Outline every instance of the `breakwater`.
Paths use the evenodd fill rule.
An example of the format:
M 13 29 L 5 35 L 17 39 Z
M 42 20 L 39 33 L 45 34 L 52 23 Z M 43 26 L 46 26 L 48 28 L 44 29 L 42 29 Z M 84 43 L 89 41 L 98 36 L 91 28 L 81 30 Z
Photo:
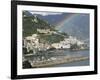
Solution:
M 75 56 L 77 57 L 69 56 L 62 56 L 64 57 L 59 57 L 54 60 L 50 60 L 50 61 L 47 60 L 43 61 L 39 61 L 35 63 L 31 63 L 32 67 L 36 68 L 45 67 L 53 66 L 54 65 L 66 63 L 66 64 L 69 63 L 79 61 L 88 60 L 90 58 L 86 56 Z

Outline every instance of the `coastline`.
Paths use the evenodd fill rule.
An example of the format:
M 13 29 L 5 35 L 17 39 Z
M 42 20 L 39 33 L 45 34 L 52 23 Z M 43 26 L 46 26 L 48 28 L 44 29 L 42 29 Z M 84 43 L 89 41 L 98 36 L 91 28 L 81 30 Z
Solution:
M 65 56 L 64 56 L 62 60 L 62 58 L 50 61 L 41 61 L 37 63 L 34 64 L 32 63 L 31 62 L 32 68 L 37 68 L 48 67 L 59 64 L 68 63 L 79 61 L 88 60 L 90 58 L 85 56 L 74 57 L 70 56 L 71 57 Z

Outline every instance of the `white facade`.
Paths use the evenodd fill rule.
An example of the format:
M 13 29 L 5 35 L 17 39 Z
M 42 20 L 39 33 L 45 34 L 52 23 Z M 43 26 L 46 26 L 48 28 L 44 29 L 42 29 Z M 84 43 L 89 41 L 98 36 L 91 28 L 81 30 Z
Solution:
M 33 34 L 32 36 L 25 37 L 24 42 L 24 47 L 26 47 L 28 52 L 31 50 L 36 49 L 34 48 L 38 48 L 39 43 L 39 39 L 37 38 L 37 34 Z
M 70 48 L 72 44 L 77 44 L 79 46 L 83 45 L 85 43 L 71 36 L 68 38 L 63 39 L 65 40 L 58 42 L 60 43 L 53 43 L 52 46 L 57 49 L 64 48 Z
M 65 40 L 58 42 L 60 43 L 54 43 L 50 45 L 46 43 L 39 43 L 38 35 L 36 34 L 31 35 L 33 36 L 29 36 L 25 38 L 24 43 L 24 47 L 26 47 L 29 52 L 29 50 L 38 49 L 39 51 L 42 50 L 46 50 L 51 48 L 51 46 L 57 49 L 63 49 L 61 48 L 65 49 L 63 48 L 67 49 L 71 48 L 71 45 L 76 44 L 81 47 L 83 47 L 81 46 L 85 43 L 71 36 L 68 38 L 63 39 Z
M 57 49 L 66 48 L 70 48 L 70 44 L 57 43 L 53 43 L 52 46 L 53 47 Z
M 40 33 L 49 33 L 50 31 L 50 29 L 38 29 L 36 30 Z

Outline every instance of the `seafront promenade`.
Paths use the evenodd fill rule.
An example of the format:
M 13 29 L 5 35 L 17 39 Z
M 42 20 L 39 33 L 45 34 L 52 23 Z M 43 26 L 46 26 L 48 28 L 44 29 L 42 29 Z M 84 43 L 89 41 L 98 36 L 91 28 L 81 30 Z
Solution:
M 31 63 L 32 67 L 34 68 L 47 67 L 59 64 L 68 63 L 79 61 L 88 60 L 90 58 L 86 56 L 79 56 L 75 57 L 71 56 L 64 56 L 62 57 L 57 58 L 54 60 L 49 60 L 51 61 L 44 60 L 46 61 L 40 61 L 35 63 Z

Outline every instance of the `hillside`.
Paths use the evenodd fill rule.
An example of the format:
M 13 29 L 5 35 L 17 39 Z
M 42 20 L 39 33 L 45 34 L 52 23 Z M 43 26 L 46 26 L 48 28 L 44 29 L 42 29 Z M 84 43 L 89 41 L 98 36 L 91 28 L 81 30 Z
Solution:
M 25 11 L 23 13 L 23 37 L 31 36 L 33 34 L 38 34 L 40 38 L 40 41 L 44 41 L 50 43 L 55 43 L 63 40 L 65 35 L 65 33 L 60 33 L 56 30 L 55 30 L 53 25 L 51 25 L 46 21 L 42 19 L 41 19 L 36 15 L 31 15 L 29 12 Z M 51 33 L 53 34 L 50 34 L 46 35 L 48 34 L 43 34 L 38 32 L 37 29 L 44 30 L 42 29 L 46 30 L 50 30 L 50 32 L 54 32 L 57 34 Z M 66 36 L 67 37 L 68 37 L 67 33 Z
M 37 28 L 42 29 L 48 29 L 53 30 L 53 29 L 50 24 L 49 25 L 46 21 L 39 19 L 36 15 L 32 16 L 28 16 L 27 14 L 24 13 L 26 12 L 23 12 L 23 36 L 25 37 L 33 34 L 36 33 L 37 29 Z

